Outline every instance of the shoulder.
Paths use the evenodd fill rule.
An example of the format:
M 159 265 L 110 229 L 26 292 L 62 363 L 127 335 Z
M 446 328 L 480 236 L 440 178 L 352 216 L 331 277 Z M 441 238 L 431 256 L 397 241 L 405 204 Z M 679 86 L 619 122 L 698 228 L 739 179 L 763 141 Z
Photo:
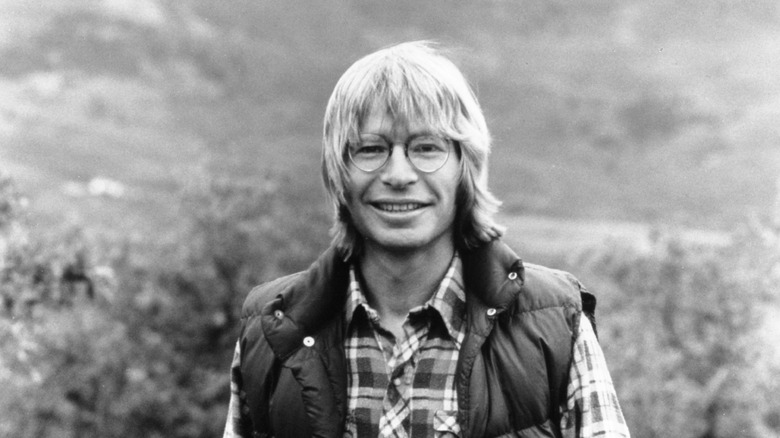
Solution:
M 272 280 L 254 287 L 248 294 L 243 304 L 241 314 L 242 319 L 252 318 L 260 314 L 263 308 L 271 301 L 282 295 L 288 290 L 292 288 L 300 279 L 304 275 L 305 271 L 301 271 Z
M 536 264 L 523 262 L 525 274 L 524 286 L 530 290 L 545 292 L 554 295 L 561 295 L 567 297 L 579 298 L 579 294 L 584 288 L 579 280 L 574 275 L 569 272 Z
M 577 309 L 581 308 L 581 295 L 584 290 L 581 284 L 574 276 L 567 272 L 530 263 L 525 263 L 510 247 L 499 239 L 490 243 L 464 253 L 463 258 L 464 280 L 467 292 L 482 301 L 487 307 L 506 308 L 511 305 L 519 311 L 528 311 L 552 307 L 567 307 Z
M 522 309 L 530 310 L 551 307 L 570 307 L 576 310 L 582 310 L 582 300 L 581 295 L 585 290 L 577 278 L 568 272 L 530 263 L 523 263 L 524 271 L 524 280 L 522 288 L 518 296 L 518 301 Z
M 242 321 L 254 320 L 263 315 L 272 314 L 276 311 L 281 311 L 294 322 L 314 331 L 328 321 L 333 314 L 338 311 L 343 302 L 341 298 L 345 297 L 348 280 L 348 263 L 340 258 L 335 248 L 330 248 L 305 270 L 264 283 L 252 289 L 245 300 L 241 314 Z
M 279 301 L 289 291 L 304 273 L 298 272 L 258 285 L 251 290 L 245 300 L 241 311 L 239 340 L 242 346 L 242 362 L 246 361 L 248 357 L 255 357 L 255 361 L 263 361 L 274 356 L 269 351 L 270 346 L 267 341 L 264 326 L 265 314 L 272 313 L 273 301 Z M 262 351 L 266 353 L 258 355 L 256 351 Z M 250 350 L 254 351 L 250 356 Z
M 560 307 L 565 309 L 564 313 L 572 317 L 576 327 L 581 314 L 587 318 L 596 334 L 596 309 L 597 301 L 596 296 L 587 289 L 575 276 L 568 272 L 529 263 L 524 263 L 524 283 L 518 298 L 518 310 L 528 309 L 532 310 L 541 308 Z

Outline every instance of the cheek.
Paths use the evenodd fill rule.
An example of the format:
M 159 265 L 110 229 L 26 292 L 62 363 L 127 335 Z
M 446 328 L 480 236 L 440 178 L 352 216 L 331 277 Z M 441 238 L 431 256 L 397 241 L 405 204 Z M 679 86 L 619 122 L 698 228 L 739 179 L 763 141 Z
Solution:
M 361 199 L 363 191 L 358 187 L 352 187 L 345 192 L 345 198 L 347 202 L 347 205 L 351 211 L 361 207 Z
M 461 175 L 460 169 L 457 167 L 453 169 L 443 185 L 442 189 L 449 204 L 450 203 L 452 208 L 457 208 L 463 197 L 461 195 L 464 191 L 462 187 L 461 179 L 460 175 Z
M 343 198 L 348 204 L 352 204 L 356 198 L 356 194 L 359 193 L 359 180 L 356 180 L 355 176 L 350 173 L 347 179 L 344 184 L 343 189 Z
M 344 193 L 345 199 L 358 199 L 368 188 L 371 182 L 371 178 L 363 172 L 353 170 L 348 173 L 348 179 L 344 186 Z
M 359 218 L 364 211 L 366 207 L 360 200 L 365 192 L 365 187 L 353 184 L 345 189 L 344 196 L 346 203 L 343 207 L 348 213 L 352 219 Z

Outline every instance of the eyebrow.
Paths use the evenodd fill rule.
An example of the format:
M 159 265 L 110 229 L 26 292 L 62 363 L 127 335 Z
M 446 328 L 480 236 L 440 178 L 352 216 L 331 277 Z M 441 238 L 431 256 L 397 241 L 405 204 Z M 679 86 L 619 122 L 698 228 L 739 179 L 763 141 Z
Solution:
M 406 141 L 422 137 L 430 136 L 439 137 L 440 135 L 430 131 L 421 131 L 421 132 L 410 134 L 412 135 L 407 136 Z M 358 133 L 359 137 L 368 136 L 372 136 L 379 137 L 383 139 L 389 143 L 391 140 L 388 135 L 383 134 L 371 133 Z

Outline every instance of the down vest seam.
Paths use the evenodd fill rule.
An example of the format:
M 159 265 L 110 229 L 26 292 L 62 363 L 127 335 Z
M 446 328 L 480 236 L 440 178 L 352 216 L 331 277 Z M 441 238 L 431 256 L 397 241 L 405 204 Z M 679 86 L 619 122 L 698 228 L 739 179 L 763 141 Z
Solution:
M 475 250 L 461 253 L 467 302 L 466 319 L 467 334 L 462 345 L 456 376 L 459 401 L 458 419 L 465 437 L 492 437 L 504 435 L 558 437 L 559 406 L 565 399 L 574 337 L 577 331 L 583 299 L 595 305 L 595 299 L 570 274 L 534 265 L 526 265 L 502 242 L 496 241 Z M 343 308 L 347 292 L 348 266 L 331 247 L 308 270 L 281 278 L 254 288 L 245 301 L 241 321 L 241 376 L 251 419 L 257 436 L 297 436 L 341 437 L 346 416 L 347 367 L 343 349 Z
M 522 310 L 514 313 L 516 317 L 517 316 L 525 314 L 530 313 L 546 310 L 552 308 L 564 307 L 568 307 L 575 308 L 576 306 L 570 304 L 566 304 L 564 305 L 551 305 L 539 308 Z

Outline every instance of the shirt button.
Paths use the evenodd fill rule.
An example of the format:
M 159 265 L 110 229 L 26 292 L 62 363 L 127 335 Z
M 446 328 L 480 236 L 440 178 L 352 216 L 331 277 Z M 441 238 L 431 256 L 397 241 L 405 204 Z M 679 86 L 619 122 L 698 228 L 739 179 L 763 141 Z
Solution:
M 280 310 L 275 310 L 274 312 L 274 316 L 278 319 L 283 319 L 284 315 L 284 313 Z
M 513 271 L 508 274 L 508 279 L 511 280 L 516 280 L 518 275 L 517 274 L 517 273 Z
M 487 313 L 488 316 L 491 317 L 495 315 L 496 315 L 497 311 L 495 308 L 489 308 L 486 313 Z
M 401 386 L 401 382 L 402 383 L 400 378 L 397 378 L 393 380 L 394 385 L 397 387 Z
M 307 347 L 312 347 L 315 343 L 314 337 L 308 336 L 303 339 L 303 344 Z

